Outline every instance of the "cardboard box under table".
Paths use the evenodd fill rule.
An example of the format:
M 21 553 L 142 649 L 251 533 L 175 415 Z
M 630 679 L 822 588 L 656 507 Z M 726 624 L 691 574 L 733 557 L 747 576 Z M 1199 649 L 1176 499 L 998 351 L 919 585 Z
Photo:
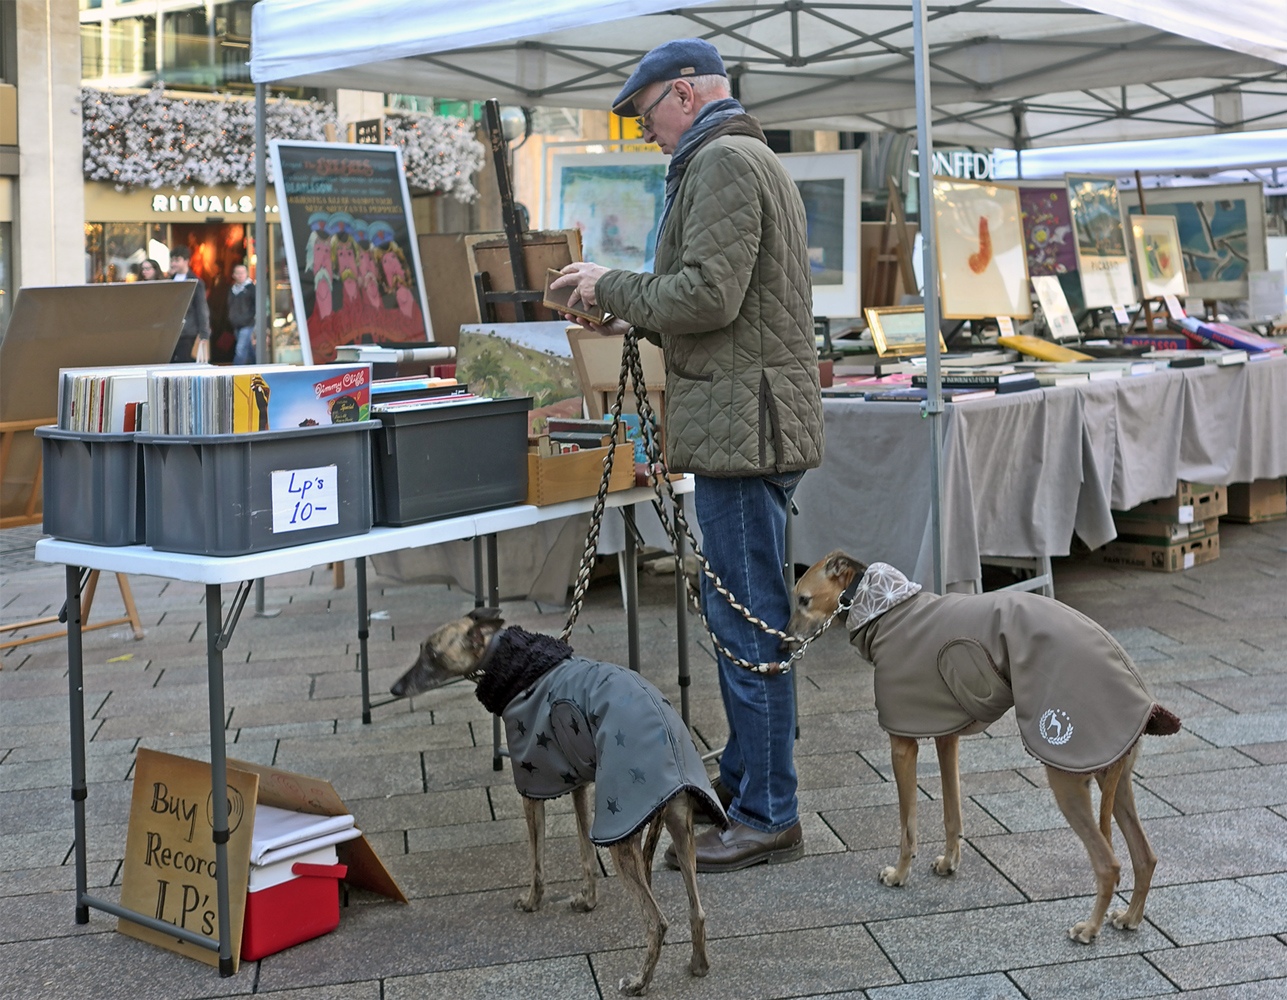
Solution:
M 1127 511 L 1113 512 L 1137 520 L 1148 520 L 1188 524 L 1205 521 L 1224 515 L 1227 511 L 1228 496 L 1225 487 L 1182 481 L 1177 482 L 1176 492 L 1171 496 L 1148 501 Z
M 207 763 L 140 748 L 134 771 L 134 785 L 121 881 L 120 906 L 207 938 L 215 934 L 219 922 L 215 848 L 210 810 L 211 768 Z M 242 958 L 258 957 L 316 935 L 333 927 L 339 910 L 335 875 L 294 879 L 298 884 L 255 904 L 263 911 L 247 917 L 247 891 L 256 804 L 321 816 L 345 815 L 349 812 L 328 781 L 230 758 L 227 762 L 228 837 L 226 847 L 229 928 L 233 972 Z M 403 903 L 408 901 L 364 836 L 337 845 L 338 860 L 346 869 L 344 881 Z M 212 965 L 219 963 L 218 952 L 121 917 L 118 931 Z M 244 933 L 248 919 L 251 927 L 260 924 L 252 942 L 245 942 Z
M 1233 522 L 1244 523 L 1258 523 L 1287 517 L 1287 476 L 1274 479 L 1263 479 L 1248 483 L 1235 483 L 1228 487 L 1228 510 L 1225 519 Z

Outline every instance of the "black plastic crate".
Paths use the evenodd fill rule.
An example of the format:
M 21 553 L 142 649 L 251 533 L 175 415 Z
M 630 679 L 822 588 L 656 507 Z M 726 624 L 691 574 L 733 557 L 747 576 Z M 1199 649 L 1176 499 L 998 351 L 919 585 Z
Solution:
M 51 425 L 36 428 L 34 434 L 42 440 L 43 482 L 43 531 L 57 539 L 106 546 L 142 544 L 145 534 L 145 513 L 143 501 L 143 461 L 133 433 L 108 434 L 66 431 Z
M 531 398 L 508 398 L 454 405 L 447 404 L 416 411 L 374 414 L 382 425 L 375 435 L 373 454 L 375 521 L 379 525 L 403 526 L 525 503 L 527 490 L 527 430 Z
M 224 435 L 135 435 L 144 451 L 147 544 L 156 550 L 219 556 L 233 556 L 366 533 L 372 528 L 370 434 L 379 424 L 367 421 L 311 428 Z M 335 466 L 337 523 L 296 528 L 282 512 L 274 531 L 273 474 L 281 473 L 284 481 L 291 472 Z M 330 519 L 314 510 L 305 491 L 294 502 L 311 518 Z

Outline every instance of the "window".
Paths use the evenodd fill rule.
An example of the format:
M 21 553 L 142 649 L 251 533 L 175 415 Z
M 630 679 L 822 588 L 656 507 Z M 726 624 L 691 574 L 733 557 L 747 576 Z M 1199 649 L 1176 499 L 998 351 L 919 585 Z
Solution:
M 87 282 L 117 282 L 138 280 L 140 264 L 151 255 L 150 247 L 152 242 L 166 242 L 166 228 L 163 224 L 145 223 L 87 223 L 85 227 Z
M 247 64 L 250 54 L 251 14 L 252 4 L 249 0 L 234 0 L 205 7 L 175 11 L 165 16 L 162 34 L 163 74 L 167 83 L 191 88 L 253 90 Z
M 81 39 L 81 49 L 82 79 L 98 79 L 104 75 L 102 24 L 98 22 L 82 23 L 80 27 Z
M 156 72 L 156 20 L 153 16 L 114 19 L 109 25 L 108 72 L 113 76 L 150 76 Z

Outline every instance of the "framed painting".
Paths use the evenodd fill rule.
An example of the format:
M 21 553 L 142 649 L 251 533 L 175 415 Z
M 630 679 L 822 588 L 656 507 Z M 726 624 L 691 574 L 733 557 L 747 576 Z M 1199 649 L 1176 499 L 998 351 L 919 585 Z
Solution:
M 652 271 L 659 225 L 665 201 L 665 179 L 669 158 L 661 153 L 577 153 L 553 155 L 551 169 L 555 228 L 580 230 L 583 259 L 610 268 L 637 271 Z
M 901 306 L 897 307 L 869 307 L 863 311 L 876 348 L 878 356 L 903 355 L 925 355 L 926 334 L 924 306 Z M 940 348 L 946 352 L 946 347 L 940 332 Z
M 834 152 L 783 154 L 779 158 L 798 188 L 805 207 L 814 315 L 833 317 L 851 317 L 859 315 L 861 309 L 860 264 L 860 193 L 861 167 L 860 150 Z
M 1063 185 L 1040 184 L 1033 182 L 1018 182 L 1028 271 L 1031 277 L 1075 273 L 1077 266 L 1076 251 L 1069 208 L 1067 188 Z
M 1189 293 L 1181 253 L 1176 217 L 1169 215 L 1132 215 L 1131 220 L 1131 232 L 1141 292 L 1145 298 L 1156 298 L 1168 295 L 1185 296 Z
M 549 417 L 580 417 L 582 412 L 582 390 L 567 335 L 568 324 L 561 320 L 556 322 L 462 324 L 456 358 L 456 378 L 478 394 L 493 397 L 532 397 L 532 408 L 529 412 L 529 435 L 543 434 Z
M 963 319 L 1002 316 L 1029 318 L 1032 312 L 1019 193 L 1016 187 L 981 182 L 935 178 L 934 197 L 942 314 L 944 318 Z
M 1084 303 L 1087 308 L 1122 306 L 1136 302 L 1132 270 L 1116 178 L 1091 175 L 1067 174 L 1065 178 L 1075 239 L 1078 268 L 1081 280 Z
M 1267 270 L 1264 187 L 1261 183 L 1253 182 L 1244 184 L 1208 185 L 1161 189 L 1149 189 L 1144 192 L 1147 216 L 1140 214 L 1138 192 L 1130 192 L 1126 198 L 1131 219 L 1169 215 L 1175 218 L 1185 278 L 1190 295 L 1207 299 L 1245 299 L 1249 293 L 1248 277 L 1251 271 Z

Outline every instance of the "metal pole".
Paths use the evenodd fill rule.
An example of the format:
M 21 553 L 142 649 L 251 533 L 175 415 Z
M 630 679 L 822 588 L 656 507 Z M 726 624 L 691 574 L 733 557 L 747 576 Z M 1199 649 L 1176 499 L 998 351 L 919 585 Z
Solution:
M 355 559 L 357 586 L 358 633 L 359 643 L 359 662 L 361 678 L 362 720 L 364 725 L 371 723 L 371 711 L 369 677 L 368 643 L 370 623 L 367 598 L 367 565 L 365 557 L 360 556 Z
M 85 741 L 84 704 L 80 590 L 81 567 L 68 565 L 65 571 L 71 766 L 75 846 L 75 923 L 87 924 L 89 920 L 89 907 L 83 901 L 87 891 L 86 799 L 87 795 Z
M 267 341 L 267 318 L 269 297 L 272 287 L 272 275 L 268 271 L 269 260 L 266 209 L 267 184 L 266 175 L 267 146 L 266 139 L 266 83 L 255 83 L 255 228 L 254 246 L 256 259 L 255 276 L 256 299 L 255 308 L 255 329 L 256 361 L 260 364 L 269 363 L 271 356 Z M 265 585 L 262 577 L 255 580 L 255 602 L 254 609 L 256 617 L 277 617 L 281 609 L 265 611 Z
M 224 978 L 233 975 L 230 922 L 230 894 L 227 845 L 229 837 L 223 665 L 223 654 L 218 644 L 223 628 L 220 584 L 207 584 L 206 589 L 206 625 L 211 763 L 211 812 L 212 838 L 215 846 L 217 871 L 216 882 L 218 940 L 219 944 L 219 972 Z
M 930 442 L 931 518 L 931 537 L 933 549 L 933 591 L 943 594 L 943 545 L 941 511 L 941 480 L 943 403 L 941 394 L 939 282 L 935 235 L 935 213 L 933 193 L 933 150 L 930 118 L 930 83 L 927 45 L 924 21 L 924 0 L 912 0 L 914 65 L 918 144 L 920 231 L 923 239 L 924 308 L 926 333 L 927 397 L 923 411 L 929 420 Z

